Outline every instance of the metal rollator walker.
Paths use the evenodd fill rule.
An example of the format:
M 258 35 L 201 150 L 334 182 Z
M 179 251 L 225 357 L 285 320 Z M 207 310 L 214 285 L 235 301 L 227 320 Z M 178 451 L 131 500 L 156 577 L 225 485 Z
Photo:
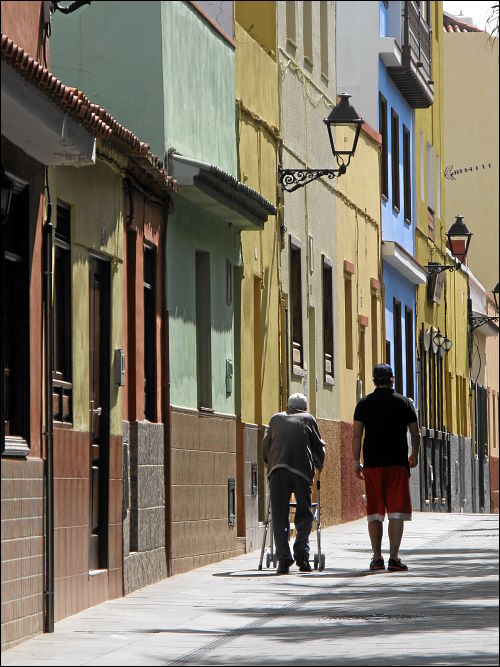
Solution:
M 275 568 L 277 564 L 277 556 L 274 550 L 274 543 L 272 526 L 271 505 L 271 498 L 269 494 L 264 532 L 259 563 L 258 570 L 262 570 L 263 566 L 264 554 L 266 550 L 266 545 L 268 532 L 270 532 L 270 541 L 269 548 L 266 554 L 266 567 L 269 569 L 271 562 Z M 317 491 L 317 502 L 311 504 L 314 511 L 314 520 L 316 523 L 317 545 L 317 553 L 314 554 L 314 568 L 323 571 L 325 564 L 325 556 L 321 551 L 321 517 L 320 494 L 320 473 L 318 472 L 316 485 Z M 296 508 L 296 502 L 290 502 L 290 508 Z M 270 525 L 272 529 L 269 531 Z

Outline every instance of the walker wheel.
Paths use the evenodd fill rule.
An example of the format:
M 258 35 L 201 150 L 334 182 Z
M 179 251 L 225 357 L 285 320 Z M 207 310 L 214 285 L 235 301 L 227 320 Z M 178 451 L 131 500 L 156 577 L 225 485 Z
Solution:
M 271 557 L 269 553 L 267 553 L 266 556 L 266 567 L 269 568 L 270 566 L 271 561 Z
M 274 555 L 272 560 L 274 568 L 275 567 L 277 566 L 278 558 L 277 560 L 277 555 Z
M 325 555 L 323 554 L 321 554 L 319 561 L 319 571 L 323 571 L 325 567 Z
M 314 568 L 315 570 L 318 569 L 319 562 L 318 558 L 318 554 L 315 554 L 314 557 Z

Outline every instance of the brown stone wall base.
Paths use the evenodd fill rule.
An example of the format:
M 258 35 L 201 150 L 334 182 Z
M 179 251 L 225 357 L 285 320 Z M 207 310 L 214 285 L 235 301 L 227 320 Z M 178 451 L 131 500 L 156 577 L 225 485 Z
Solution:
M 245 552 L 244 547 L 238 540 L 236 523 L 231 526 L 228 521 L 228 478 L 237 480 L 236 441 L 236 418 L 212 414 L 202 414 L 196 411 L 171 408 L 171 503 L 171 517 L 172 573 L 176 574 Z M 236 504 L 236 517 L 239 512 Z
M 1 458 L 1 465 L 1 606 L 1 650 L 11 647 L 43 630 L 43 461 L 37 458 L 19 459 Z
M 365 505 L 363 501 L 364 485 L 355 475 L 353 471 L 352 442 L 352 432 L 353 428 L 352 423 L 341 422 L 341 459 L 342 473 L 341 477 L 342 483 L 342 522 L 350 521 L 358 519 L 366 515 Z
M 341 480 L 342 469 L 341 462 L 341 426 L 340 422 L 322 419 L 317 420 L 321 435 L 325 443 L 325 464 L 321 476 L 321 521 L 322 527 L 326 527 L 330 525 L 341 523 L 342 519 L 342 497 L 341 493 L 342 489 Z M 313 486 L 313 499 L 316 500 L 316 483 Z
M 110 443 L 108 553 L 108 568 L 96 574 L 89 574 L 89 433 L 55 428 L 54 433 L 54 516 L 55 586 L 55 622 L 70 615 L 123 594 L 122 569 L 122 450 L 121 437 L 111 436 Z

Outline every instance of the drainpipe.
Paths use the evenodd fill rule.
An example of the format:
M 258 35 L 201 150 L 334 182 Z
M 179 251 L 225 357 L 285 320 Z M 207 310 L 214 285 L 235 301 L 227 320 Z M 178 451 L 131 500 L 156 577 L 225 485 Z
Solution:
M 44 594 L 45 606 L 44 631 L 48 633 L 54 632 L 54 478 L 53 455 L 53 387 L 52 380 L 53 358 L 53 297 L 52 293 L 53 273 L 53 226 L 51 222 L 51 215 L 52 207 L 48 183 L 48 171 L 46 166 L 45 171 L 46 188 L 48 200 L 46 221 L 43 230 L 44 238 L 45 260 L 44 278 L 45 298 L 45 398 L 46 414 L 45 418 L 46 432 L 46 455 L 44 465 L 46 488 L 45 546 L 45 571 Z
M 172 459 L 171 436 L 170 391 L 169 346 L 169 316 L 167 298 L 167 231 L 168 215 L 170 211 L 171 200 L 168 196 L 163 208 L 162 245 L 162 371 L 162 389 L 161 393 L 162 409 L 162 417 L 164 428 L 164 449 L 165 453 L 164 466 L 165 501 L 165 530 L 167 569 L 167 575 L 172 576 L 172 537 L 171 532 L 172 514 L 171 499 Z

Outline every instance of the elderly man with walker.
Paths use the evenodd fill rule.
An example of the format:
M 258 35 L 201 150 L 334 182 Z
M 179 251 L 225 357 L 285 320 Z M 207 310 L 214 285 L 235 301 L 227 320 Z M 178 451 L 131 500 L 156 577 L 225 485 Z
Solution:
M 314 519 L 311 500 L 311 494 L 315 468 L 321 471 L 324 462 L 325 450 L 315 418 L 307 412 L 307 398 L 301 394 L 294 394 L 289 397 L 286 411 L 274 414 L 263 442 L 263 457 L 266 464 L 270 490 L 271 507 L 273 520 L 272 525 L 278 563 L 277 575 L 288 574 L 290 565 L 295 561 L 301 572 L 312 572 L 309 562 L 309 537 Z M 293 548 L 294 555 L 292 559 L 289 543 L 289 524 L 290 499 L 292 492 L 295 496 L 296 506 L 294 522 L 297 533 Z

